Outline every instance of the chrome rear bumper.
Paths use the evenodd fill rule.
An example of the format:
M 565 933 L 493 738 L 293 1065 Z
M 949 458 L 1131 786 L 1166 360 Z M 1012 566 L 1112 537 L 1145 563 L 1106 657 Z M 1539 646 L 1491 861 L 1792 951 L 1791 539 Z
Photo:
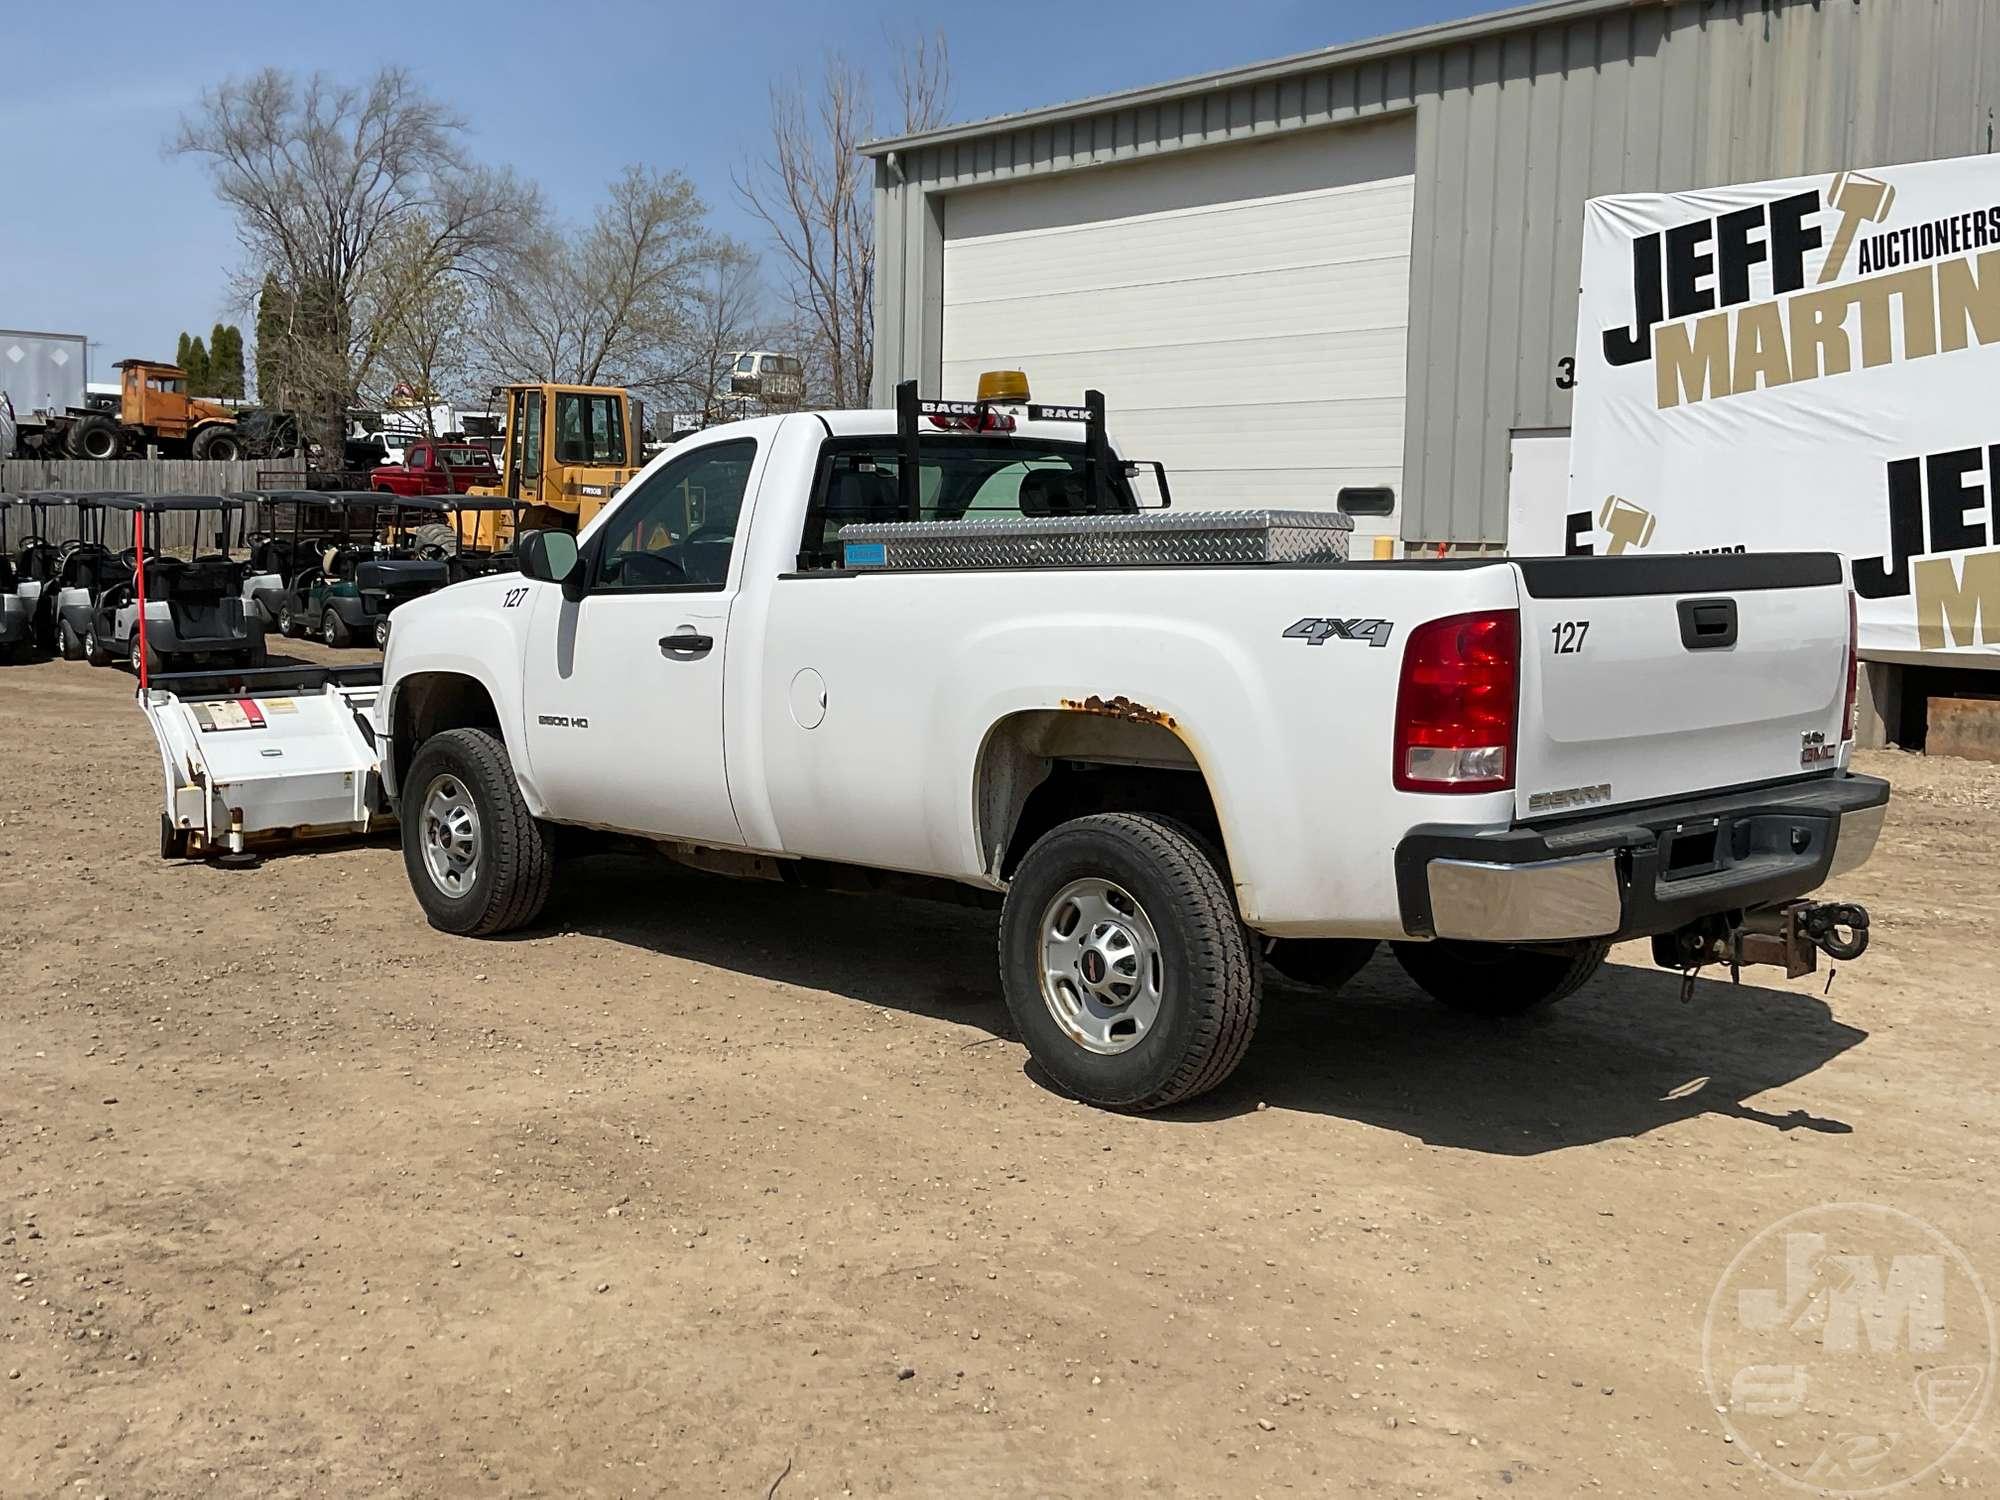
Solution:
M 1884 780 L 1845 773 L 1788 786 L 1708 797 L 1581 820 L 1501 829 L 1419 828 L 1397 850 L 1399 895 L 1405 930 L 1415 936 L 1507 943 L 1638 937 L 1676 930 L 1701 917 L 1796 899 L 1859 867 L 1872 853 L 1883 825 L 1890 789 Z

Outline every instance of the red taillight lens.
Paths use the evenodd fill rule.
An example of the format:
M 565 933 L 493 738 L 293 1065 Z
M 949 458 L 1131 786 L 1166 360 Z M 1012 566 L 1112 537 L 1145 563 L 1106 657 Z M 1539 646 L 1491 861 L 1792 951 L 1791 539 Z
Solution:
M 1503 791 L 1514 787 L 1518 694 L 1519 612 L 1507 610 L 1460 615 L 1430 622 L 1412 630 L 1406 645 L 1399 688 L 1394 747 L 1394 785 L 1402 791 L 1459 793 Z
M 929 418 L 932 425 L 943 430 L 985 432 L 1012 432 L 1016 430 L 1016 422 L 1012 415 L 983 408 L 977 415 L 965 414 L 931 414 Z
M 1856 593 L 1851 588 L 1847 594 L 1849 625 L 1844 705 L 1841 728 L 1842 741 L 1855 738 L 1855 725 L 1859 669 L 1858 656 L 1858 605 Z

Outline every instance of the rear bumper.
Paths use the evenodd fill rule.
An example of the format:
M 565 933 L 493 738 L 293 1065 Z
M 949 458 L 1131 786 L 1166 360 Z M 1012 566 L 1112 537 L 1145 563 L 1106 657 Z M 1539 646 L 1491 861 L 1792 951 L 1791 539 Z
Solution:
M 1889 783 L 1878 778 L 1842 773 L 1805 782 L 1636 808 L 1582 820 L 1494 829 L 1431 825 L 1413 829 L 1397 847 L 1396 868 L 1402 924 L 1410 935 L 1508 943 L 1639 937 L 1672 931 L 1705 916 L 1796 899 L 1865 862 L 1879 836 L 1890 794 Z

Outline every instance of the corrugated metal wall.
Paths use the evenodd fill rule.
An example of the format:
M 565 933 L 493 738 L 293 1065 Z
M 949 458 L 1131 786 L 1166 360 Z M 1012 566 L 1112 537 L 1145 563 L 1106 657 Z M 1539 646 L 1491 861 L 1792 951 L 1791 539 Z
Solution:
M 1573 351 L 1583 200 L 1612 191 L 1662 191 L 1993 150 L 2000 97 L 2000 0 L 1640 0 L 1632 5 L 1556 7 L 1577 14 L 1417 51 L 1263 70 L 1210 90 L 1055 121 L 994 124 L 993 132 L 900 152 L 900 173 L 878 160 L 877 400 L 908 374 L 938 379 L 942 198 L 954 191 L 1415 108 L 1418 125 L 1405 473 L 1405 539 L 1498 545 L 1505 534 L 1508 431 L 1569 424 L 1569 396 L 1554 385 L 1557 360 Z

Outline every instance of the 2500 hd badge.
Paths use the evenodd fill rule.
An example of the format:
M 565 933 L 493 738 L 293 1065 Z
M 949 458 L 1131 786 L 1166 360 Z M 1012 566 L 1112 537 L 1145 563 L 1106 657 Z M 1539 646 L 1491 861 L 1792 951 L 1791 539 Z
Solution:
M 543 726 L 552 727 L 566 727 L 584 730 L 589 729 L 589 718 L 581 716 L 572 717 L 570 716 L 538 714 L 538 723 Z

